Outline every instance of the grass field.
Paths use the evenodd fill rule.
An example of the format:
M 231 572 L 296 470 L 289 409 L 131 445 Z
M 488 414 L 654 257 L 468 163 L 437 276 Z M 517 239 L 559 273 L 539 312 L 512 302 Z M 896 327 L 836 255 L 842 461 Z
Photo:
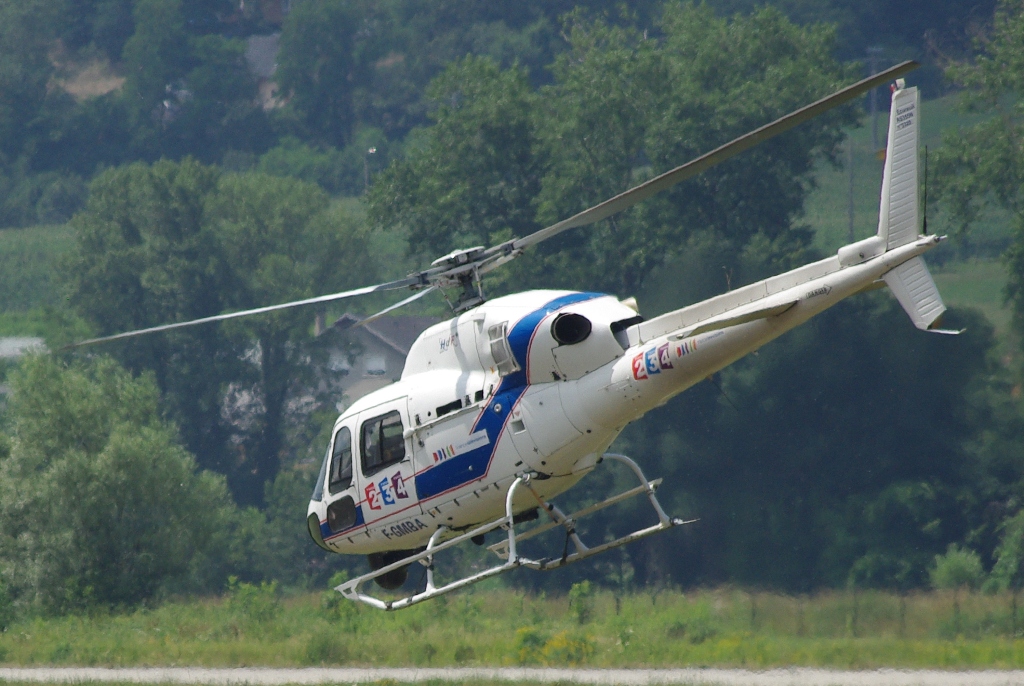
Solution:
M 7 665 L 186 666 L 293 666 L 326 665 L 379 666 L 517 665 L 615 667 L 733 666 L 762 668 L 775 666 L 997 668 L 1024 667 L 1023 619 L 1014 627 L 1009 596 L 970 595 L 960 598 L 961 614 L 956 620 L 950 594 L 916 594 L 905 597 L 880 593 L 826 593 L 802 598 L 724 589 L 683 594 L 669 591 L 630 594 L 619 598 L 606 591 L 586 596 L 572 605 L 565 596 L 532 595 L 496 588 L 451 596 L 396 613 L 385 613 L 342 601 L 336 594 L 302 594 L 279 601 L 269 594 L 244 594 L 244 601 L 217 599 L 171 602 L 154 609 L 122 614 L 29 619 L 13 625 L 0 636 L 0 662 Z
M 58 259 L 72 249 L 74 242 L 71 230 L 65 225 L 38 226 L 21 229 L 0 229 L 0 312 L 26 312 L 42 306 L 54 304 L 59 296 L 55 275 Z

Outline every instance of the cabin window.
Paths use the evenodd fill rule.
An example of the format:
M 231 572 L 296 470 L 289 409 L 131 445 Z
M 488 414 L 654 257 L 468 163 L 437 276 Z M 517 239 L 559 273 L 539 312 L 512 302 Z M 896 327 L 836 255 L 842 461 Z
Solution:
M 498 370 L 500 376 L 506 376 L 520 369 L 511 350 L 508 338 L 508 322 L 504 322 L 500 324 L 492 326 L 488 329 L 488 336 L 491 355 Z
M 361 435 L 361 450 L 363 474 L 368 476 L 392 464 L 399 462 L 404 459 L 405 455 L 404 431 L 399 412 L 393 411 L 382 416 L 371 419 L 363 423 Z
M 346 495 L 329 505 L 327 509 L 327 518 L 329 527 L 332 533 L 337 533 L 350 528 L 356 523 L 358 517 L 356 508 L 353 497 Z
M 342 427 L 335 436 L 330 470 L 329 493 L 335 494 L 349 487 L 352 481 L 352 460 L 351 431 L 346 427 Z
M 456 399 L 456 400 L 436 408 L 436 416 L 439 418 L 447 414 L 460 410 L 462 407 L 462 399 Z

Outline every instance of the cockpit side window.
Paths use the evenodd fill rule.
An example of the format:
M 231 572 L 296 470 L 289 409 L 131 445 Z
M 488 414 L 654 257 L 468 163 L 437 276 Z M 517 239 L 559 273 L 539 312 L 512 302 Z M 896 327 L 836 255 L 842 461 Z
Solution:
M 317 502 L 322 501 L 324 493 L 324 484 L 327 473 L 331 452 L 331 447 L 329 444 L 323 460 L 323 461 L 311 499 Z
M 508 338 L 508 322 L 503 322 L 488 328 L 488 338 L 491 355 L 501 377 L 521 370 L 511 350 Z
M 334 440 L 330 471 L 330 478 L 328 487 L 329 493 L 335 494 L 349 487 L 352 481 L 352 450 L 351 431 L 346 427 L 342 427 L 337 433 Z
M 361 443 L 362 467 L 364 476 L 368 476 L 392 464 L 402 461 L 405 456 L 404 430 L 399 412 L 393 411 L 382 416 L 371 419 L 363 423 L 361 433 Z

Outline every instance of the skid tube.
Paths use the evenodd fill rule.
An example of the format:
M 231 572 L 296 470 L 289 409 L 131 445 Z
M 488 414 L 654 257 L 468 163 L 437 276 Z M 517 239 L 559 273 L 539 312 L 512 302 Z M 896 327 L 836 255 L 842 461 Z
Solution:
M 402 609 L 454 591 L 521 566 L 537 570 L 549 570 L 564 566 L 676 526 L 693 522 L 668 517 L 654 494 L 662 479 L 648 481 L 635 461 L 623 455 L 607 453 L 598 462 L 609 459 L 626 465 L 640 481 L 640 485 L 568 515 L 539 496 L 531 485 L 533 473 L 522 474 L 512 483 L 506 496 L 504 516 L 459 534 L 446 540 L 442 540 L 451 530 L 443 525 L 435 531 L 424 550 L 344 583 L 335 589 L 347 598 L 387 611 Z M 594 547 L 587 547 L 575 532 L 575 525 L 581 518 L 644 492 L 660 520 L 656 524 Z M 507 530 L 507 538 L 488 548 L 505 562 L 480 572 L 437 587 L 434 577 L 434 556 L 438 553 L 499 528 Z M 424 590 L 399 599 L 383 600 L 359 591 L 360 587 L 376 578 L 417 561 L 426 567 L 426 584 Z M 558 527 L 566 531 L 565 548 L 560 556 L 553 558 L 531 559 L 518 554 L 517 543 Z M 540 508 L 548 515 L 549 521 L 520 534 L 515 532 L 513 508 L 514 497 L 520 488 L 526 488 L 536 499 Z M 569 552 L 570 541 L 575 549 Z

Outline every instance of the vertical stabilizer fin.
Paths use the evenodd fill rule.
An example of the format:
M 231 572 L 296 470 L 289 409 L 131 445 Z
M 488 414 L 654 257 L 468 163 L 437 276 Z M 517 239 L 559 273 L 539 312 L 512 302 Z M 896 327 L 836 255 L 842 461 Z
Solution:
M 920 101 L 917 87 L 904 88 L 901 79 L 892 95 L 889 123 L 889 129 L 881 196 L 878 235 L 884 242 L 886 251 L 914 241 L 918 237 L 919 215 L 918 154 Z
M 925 330 L 935 330 L 946 308 L 924 261 L 921 256 L 917 256 L 893 269 L 883 276 L 885 282 L 918 329 Z M 941 333 L 952 333 L 946 331 Z

